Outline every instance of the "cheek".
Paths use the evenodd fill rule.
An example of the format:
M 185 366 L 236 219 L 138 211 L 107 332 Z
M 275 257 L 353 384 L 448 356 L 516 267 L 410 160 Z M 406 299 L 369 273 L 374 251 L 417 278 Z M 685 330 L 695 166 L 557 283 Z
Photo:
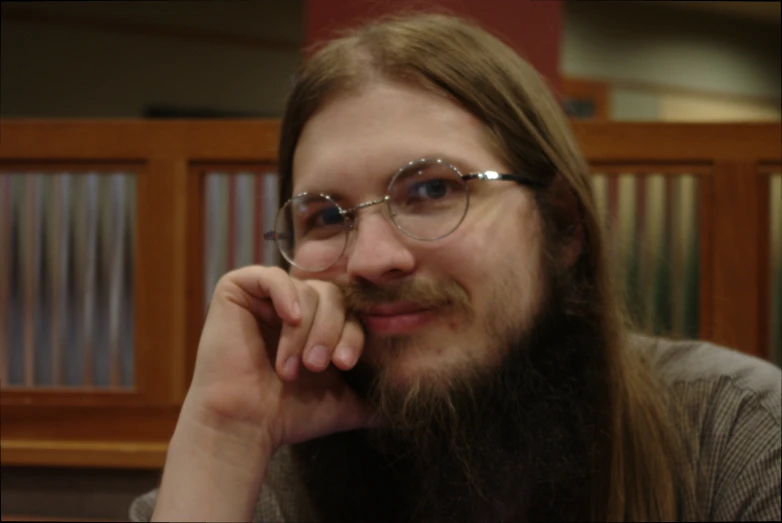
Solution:
M 454 234 L 439 241 L 436 249 L 423 255 L 436 259 L 438 265 L 458 279 L 468 282 L 486 282 L 520 269 L 524 272 L 537 273 L 540 267 L 542 238 L 539 224 L 535 214 L 526 209 L 516 209 L 476 223 L 465 223 Z
M 476 312 L 479 316 L 500 314 L 505 317 L 509 313 L 526 315 L 539 299 L 542 291 L 542 247 L 540 227 L 535 217 L 525 213 L 525 221 L 519 220 L 519 215 L 511 212 L 497 220 L 492 220 L 490 225 L 474 224 L 458 231 L 460 235 L 444 239 L 436 253 L 426 254 L 434 261 L 434 265 L 443 272 L 443 276 L 454 280 L 467 290 Z

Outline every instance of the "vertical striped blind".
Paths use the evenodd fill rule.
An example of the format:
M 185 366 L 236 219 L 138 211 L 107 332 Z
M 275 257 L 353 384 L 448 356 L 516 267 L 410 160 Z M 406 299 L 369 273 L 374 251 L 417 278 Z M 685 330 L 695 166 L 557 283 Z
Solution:
M 135 178 L 133 173 L 95 171 L 50 173 L 34 172 L 0 172 L 0 382 L 6 387 L 132 388 L 134 380 L 133 327 L 133 282 L 135 199 Z
M 602 218 L 610 257 L 624 293 L 629 313 L 635 324 L 644 332 L 676 336 L 695 337 L 699 336 L 700 278 L 699 222 L 698 177 L 688 173 L 629 173 L 609 174 L 594 172 L 592 182 L 597 208 Z
M 276 265 L 279 261 L 276 245 L 263 239 L 263 232 L 273 229 L 278 205 L 278 178 L 275 172 L 241 172 L 208 172 L 204 178 L 206 204 L 204 230 L 205 262 L 204 287 L 206 294 L 204 304 L 208 306 L 212 292 L 219 278 L 225 273 L 236 268 L 253 264 Z

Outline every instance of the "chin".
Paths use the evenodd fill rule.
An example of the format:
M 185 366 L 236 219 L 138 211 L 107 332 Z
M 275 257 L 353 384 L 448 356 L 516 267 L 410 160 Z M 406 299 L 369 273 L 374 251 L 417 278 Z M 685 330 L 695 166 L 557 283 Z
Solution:
M 413 390 L 427 389 L 432 392 L 439 391 L 446 392 L 454 381 L 469 377 L 478 368 L 486 366 L 475 360 L 475 353 L 468 351 L 458 343 L 439 341 L 435 344 L 429 343 L 425 340 L 406 338 L 397 338 L 392 340 L 386 339 L 370 345 L 371 349 L 366 356 L 366 362 L 379 379 L 381 388 L 388 392 L 404 394 Z

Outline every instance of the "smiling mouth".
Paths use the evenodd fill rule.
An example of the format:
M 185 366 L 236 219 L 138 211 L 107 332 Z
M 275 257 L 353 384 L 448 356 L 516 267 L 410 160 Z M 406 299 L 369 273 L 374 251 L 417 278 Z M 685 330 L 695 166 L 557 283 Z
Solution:
M 397 335 L 409 334 L 429 324 L 436 319 L 437 313 L 435 308 L 411 302 L 396 302 L 378 305 L 370 307 L 360 314 L 361 319 L 366 328 L 374 334 Z

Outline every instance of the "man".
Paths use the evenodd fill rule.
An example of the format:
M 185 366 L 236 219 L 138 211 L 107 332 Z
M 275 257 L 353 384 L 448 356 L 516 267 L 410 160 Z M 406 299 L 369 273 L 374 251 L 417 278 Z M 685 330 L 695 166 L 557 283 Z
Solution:
M 194 377 L 172 439 L 160 489 L 137 500 L 130 513 L 136 520 L 433 521 L 780 519 L 780 370 L 770 364 L 711 345 L 631 336 L 612 286 L 585 166 L 563 115 L 537 73 L 506 46 L 474 25 L 442 15 L 417 15 L 370 24 L 324 46 L 300 70 L 282 124 L 279 160 L 284 202 L 274 231 L 269 231 L 290 268 L 247 267 L 227 274 L 217 284 L 202 335 Z

